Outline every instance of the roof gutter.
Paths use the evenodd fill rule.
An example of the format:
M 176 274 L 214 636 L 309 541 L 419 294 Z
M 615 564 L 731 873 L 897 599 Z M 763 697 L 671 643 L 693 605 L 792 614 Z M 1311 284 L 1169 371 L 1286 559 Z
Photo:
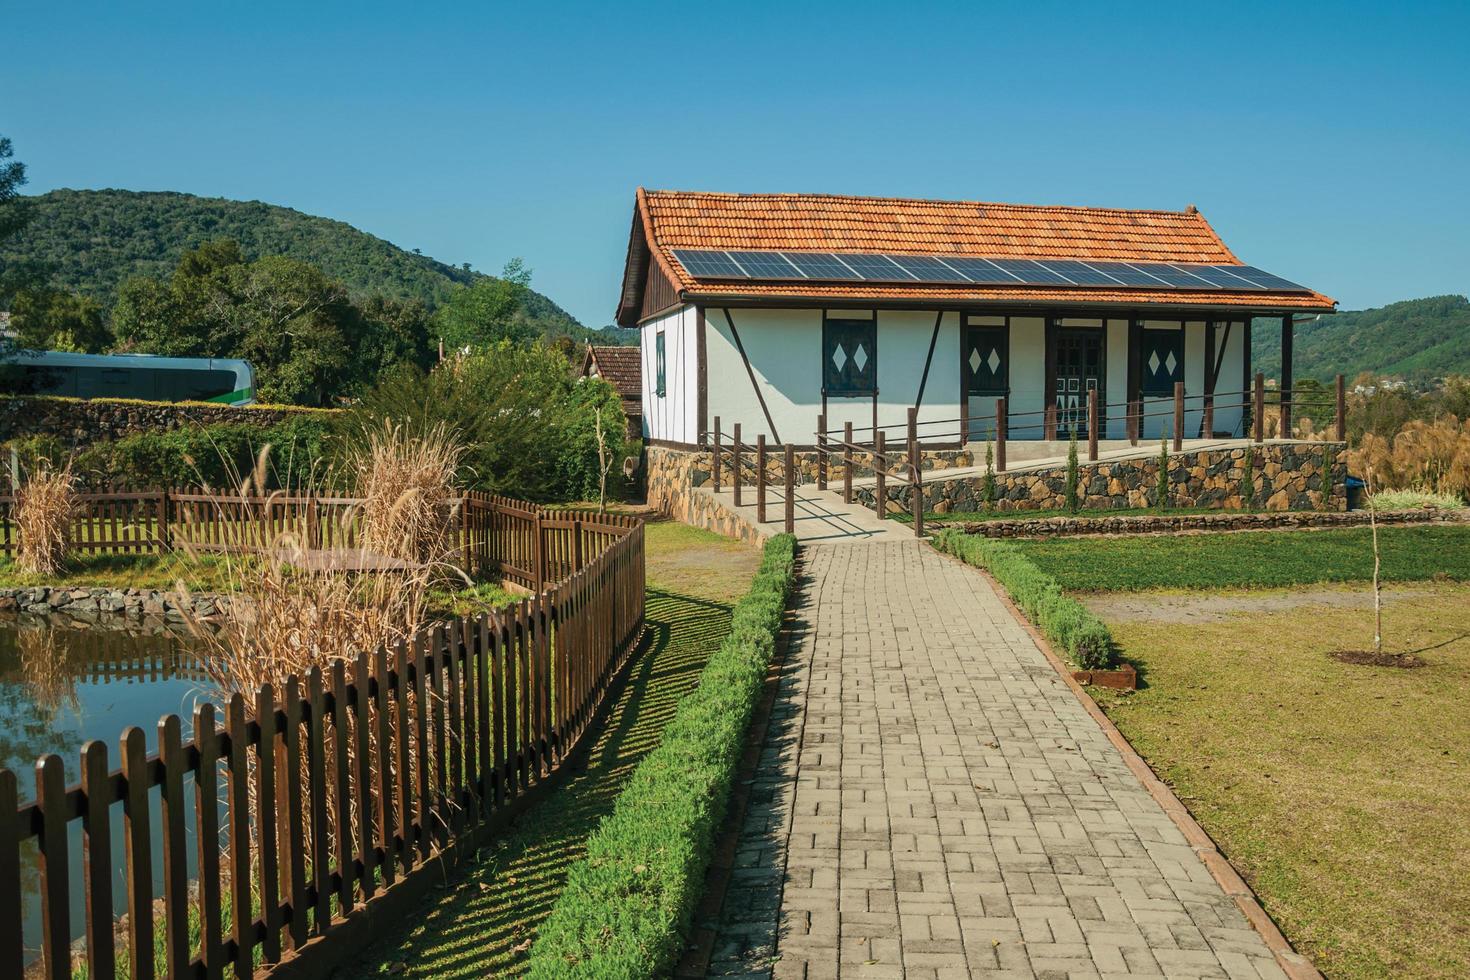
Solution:
M 678 294 L 682 301 L 706 306 L 767 307 L 883 308 L 925 310 L 971 310 L 983 308 L 1045 312 L 1054 310 L 1131 312 L 1141 310 L 1156 312 L 1201 314 L 1227 311 L 1233 314 L 1255 316 L 1295 316 L 1303 310 L 1311 311 L 1312 316 L 1336 313 L 1336 308 L 1274 306 L 1270 307 L 1185 305 L 1179 306 L 1150 303 L 1121 303 L 1113 302 L 979 299 L 905 300 L 877 297 L 834 298 L 821 296 L 787 295 L 776 297 L 754 297 L 749 295 L 693 293 L 683 289 Z

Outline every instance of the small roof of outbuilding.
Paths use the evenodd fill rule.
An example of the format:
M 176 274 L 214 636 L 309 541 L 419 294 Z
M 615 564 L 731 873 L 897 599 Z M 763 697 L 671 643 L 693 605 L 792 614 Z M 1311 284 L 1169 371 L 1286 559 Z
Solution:
M 641 403 L 641 352 L 638 347 L 589 345 L 584 360 L 583 375 L 592 375 L 594 366 L 596 375 L 605 379 L 614 387 L 625 402 Z

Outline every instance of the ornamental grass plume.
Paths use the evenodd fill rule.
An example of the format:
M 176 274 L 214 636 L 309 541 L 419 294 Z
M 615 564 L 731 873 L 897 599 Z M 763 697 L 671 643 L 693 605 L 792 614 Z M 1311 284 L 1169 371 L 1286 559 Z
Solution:
M 369 552 L 420 564 L 442 565 L 452 553 L 454 524 L 462 496 L 454 481 L 465 450 L 442 422 L 417 437 L 408 433 L 403 426 L 390 420 L 365 433 L 361 448 L 348 459 L 349 479 L 362 499 L 359 544 Z
M 1434 494 L 1451 495 L 1462 500 L 1470 498 L 1470 418 L 1463 421 L 1447 413 L 1432 421 L 1412 420 L 1404 424 L 1390 440 L 1366 432 L 1357 448 L 1349 453 L 1350 468 L 1361 473 L 1373 469 L 1380 490 L 1422 490 Z
M 65 564 L 69 541 L 70 526 L 76 509 L 77 497 L 74 476 L 70 462 L 58 469 L 42 462 L 30 471 L 16 493 L 15 523 L 18 534 L 17 564 L 25 571 L 38 575 L 53 576 L 61 572 Z

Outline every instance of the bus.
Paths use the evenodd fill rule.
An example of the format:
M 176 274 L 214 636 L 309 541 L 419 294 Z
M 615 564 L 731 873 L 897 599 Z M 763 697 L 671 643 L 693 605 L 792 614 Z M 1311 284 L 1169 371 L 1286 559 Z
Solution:
M 98 355 L 65 352 L 16 350 L 1 358 L 0 362 L 19 368 L 22 380 L 16 388 L 27 393 L 84 398 L 119 398 L 169 402 L 184 401 L 205 401 L 236 405 L 254 403 L 254 372 L 249 362 L 239 359 L 172 357 L 141 354 Z

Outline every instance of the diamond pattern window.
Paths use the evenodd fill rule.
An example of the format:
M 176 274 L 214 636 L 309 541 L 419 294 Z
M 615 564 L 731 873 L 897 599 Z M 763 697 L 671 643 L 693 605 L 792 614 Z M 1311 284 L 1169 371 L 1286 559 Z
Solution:
M 1144 329 L 1142 333 L 1141 364 L 1141 394 L 1146 397 L 1172 397 L 1175 382 L 1184 381 L 1184 329 Z
M 823 385 L 825 395 L 839 397 L 852 397 L 876 394 L 876 320 L 826 319 L 823 328 Z

